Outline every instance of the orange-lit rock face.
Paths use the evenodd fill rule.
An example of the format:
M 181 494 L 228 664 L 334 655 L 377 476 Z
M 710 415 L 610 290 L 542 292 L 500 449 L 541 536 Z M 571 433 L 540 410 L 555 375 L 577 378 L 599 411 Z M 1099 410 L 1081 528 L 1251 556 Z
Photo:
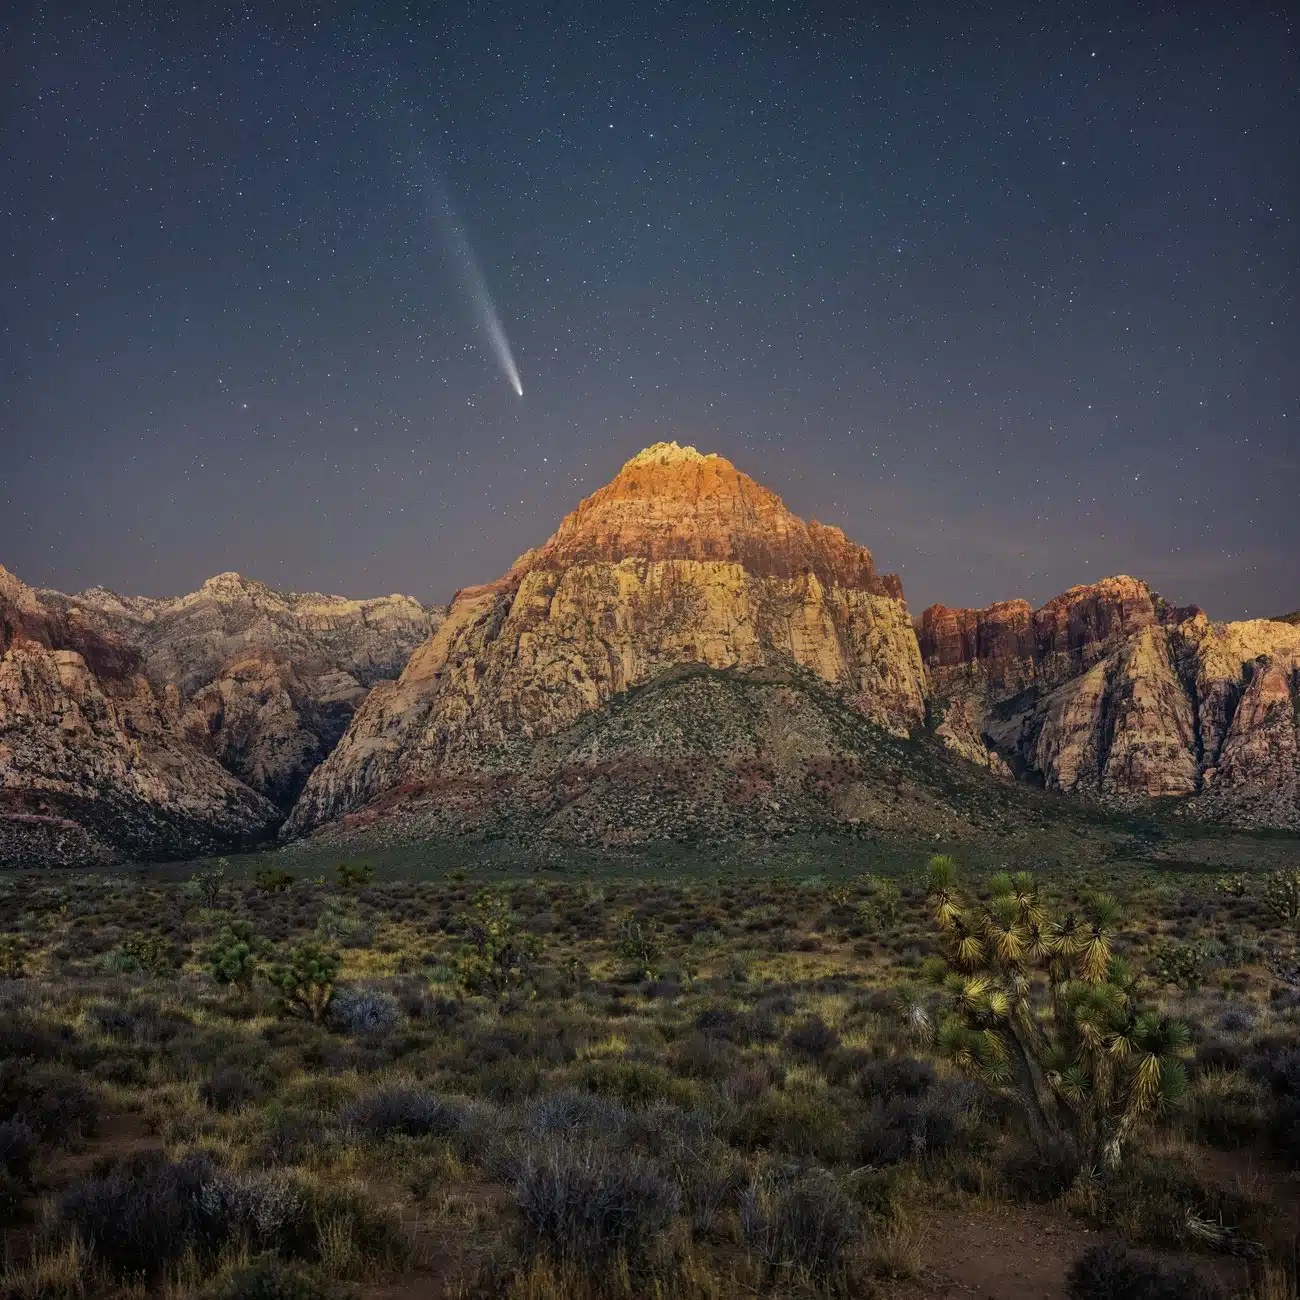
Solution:
M 825 589 L 833 586 L 901 599 L 901 586 L 895 576 L 878 576 L 869 550 L 848 541 L 840 529 L 802 521 L 787 510 L 779 496 L 753 481 L 721 456 L 700 454 L 692 448 L 661 442 L 630 459 L 612 481 L 582 502 L 564 521 L 545 545 L 523 557 L 518 565 L 559 569 L 594 563 L 616 564 L 624 559 L 713 561 L 739 564 L 752 578 L 798 579 L 812 574 Z
M 1188 812 L 1240 824 L 1300 828 L 1300 630 L 1280 620 L 1214 624 L 1196 607 L 1174 609 L 1135 579 L 1119 577 L 1072 589 L 1032 613 L 1024 602 L 1007 602 L 979 610 L 928 609 L 922 616 L 919 637 L 929 676 L 938 733 L 953 750 L 975 761 L 1036 775 L 1050 787 L 1119 802 L 1173 796 L 1196 796 Z
M 581 503 L 544 545 L 525 554 L 499 582 L 460 592 L 440 629 L 413 656 L 399 682 L 372 692 L 339 747 L 309 783 L 292 821 L 299 830 L 341 815 L 401 783 L 445 768 L 472 767 L 515 741 L 554 734 L 621 692 L 677 664 L 746 668 L 775 662 L 802 666 L 840 690 L 859 713 L 901 735 L 924 720 L 925 673 L 897 578 L 878 575 L 870 554 L 835 529 L 806 523 L 727 461 L 672 444 L 658 444 L 630 460 L 612 482 Z

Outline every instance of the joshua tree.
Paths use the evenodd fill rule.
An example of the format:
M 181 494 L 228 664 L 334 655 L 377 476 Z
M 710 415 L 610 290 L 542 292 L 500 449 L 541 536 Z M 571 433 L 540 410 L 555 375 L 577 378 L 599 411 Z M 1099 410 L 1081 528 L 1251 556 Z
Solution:
M 1300 870 L 1272 872 L 1266 882 L 1263 893 L 1263 901 L 1268 909 L 1282 926 L 1300 931 Z
M 1049 918 L 1032 874 L 994 875 L 988 900 L 972 908 L 957 894 L 955 865 L 949 857 L 935 856 L 928 872 L 928 901 L 945 953 L 927 966 L 943 993 L 936 1008 L 913 989 L 899 995 L 908 1022 L 965 1072 L 1018 1098 L 1035 1139 L 1043 1146 L 1066 1139 L 1075 1144 L 1082 1167 L 1116 1168 L 1125 1142 L 1135 1126 L 1175 1105 L 1187 1088 L 1186 1072 L 1177 1058 L 1185 1053 L 1190 1034 L 1183 1024 L 1137 1006 L 1137 980 L 1111 949 L 1119 912 L 1112 898 L 1096 896 L 1084 912 L 1069 911 L 1055 921 Z
M 285 1011 L 291 1014 L 304 1016 L 315 1022 L 320 1022 L 329 1005 L 340 966 L 339 955 L 332 950 L 314 942 L 303 942 L 288 953 L 287 960 L 271 967 L 267 972 L 267 978 L 278 991 Z

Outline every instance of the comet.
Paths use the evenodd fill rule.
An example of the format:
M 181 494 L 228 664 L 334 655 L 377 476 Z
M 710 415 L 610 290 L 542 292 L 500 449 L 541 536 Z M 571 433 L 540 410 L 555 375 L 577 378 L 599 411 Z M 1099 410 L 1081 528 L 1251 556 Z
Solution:
M 490 294 L 484 274 L 463 227 L 456 214 L 447 191 L 435 181 L 436 215 L 451 267 L 494 357 L 516 396 L 522 398 L 523 390 L 518 368 L 500 316 Z

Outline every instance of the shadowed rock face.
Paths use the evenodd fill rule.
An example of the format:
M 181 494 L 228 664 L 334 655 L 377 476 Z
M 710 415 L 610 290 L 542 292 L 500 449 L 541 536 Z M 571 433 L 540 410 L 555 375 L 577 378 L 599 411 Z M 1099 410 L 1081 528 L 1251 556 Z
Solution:
M 581 503 L 543 546 L 522 556 L 498 582 L 458 593 L 443 624 L 412 657 L 398 682 L 375 688 L 334 753 L 311 777 L 288 828 L 297 834 L 350 812 L 404 783 L 426 782 L 437 774 L 505 763 L 512 746 L 558 733 L 615 696 L 679 664 L 745 669 L 775 663 L 804 667 L 839 690 L 858 714 L 902 736 L 924 718 L 925 677 L 898 579 L 877 574 L 871 555 L 835 529 L 799 520 L 779 500 L 721 458 L 670 443 L 653 446 L 629 461 L 612 482 Z
M 188 742 L 176 718 L 142 672 L 138 651 L 70 610 L 48 610 L 33 591 L 0 568 L 0 862 L 9 865 L 44 865 L 175 855 L 255 841 L 272 832 L 281 819 L 277 809 Z
M 1072 589 L 1035 612 L 1018 600 L 971 611 L 933 607 L 922 614 L 919 637 L 932 688 L 931 708 L 939 734 L 953 750 L 986 765 L 1035 777 L 1050 787 L 1121 803 L 1168 796 L 1193 796 L 1187 814 L 1246 825 L 1300 829 L 1300 771 L 1296 758 L 1300 713 L 1297 665 L 1300 661 L 1300 629 L 1282 620 L 1213 624 L 1199 609 L 1171 607 L 1142 583 L 1121 577 Z
M 198 592 L 175 599 L 130 598 L 99 588 L 70 596 L 48 591 L 38 594 L 50 614 L 131 646 L 145 675 L 170 704 L 188 738 L 251 787 L 288 812 L 310 772 L 338 742 L 356 708 L 376 682 L 398 676 L 410 654 L 442 617 L 440 612 L 398 595 L 361 600 L 316 594 L 282 593 L 231 572 L 209 579 Z

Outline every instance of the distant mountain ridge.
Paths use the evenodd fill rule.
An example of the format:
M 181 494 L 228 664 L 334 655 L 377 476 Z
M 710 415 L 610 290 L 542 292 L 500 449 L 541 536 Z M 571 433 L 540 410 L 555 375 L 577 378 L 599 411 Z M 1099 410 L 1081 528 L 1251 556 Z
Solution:
M 567 846 L 622 847 L 684 837 L 702 841 L 809 830 L 930 838 L 985 834 L 1011 822 L 1156 807 L 1228 825 L 1300 831 L 1300 618 L 1214 623 L 1196 606 L 1173 607 L 1139 579 L 1121 575 L 1071 589 L 1036 609 L 1019 599 L 970 610 L 933 606 L 912 619 L 899 581 L 839 529 L 805 521 L 723 457 L 661 442 L 636 455 L 495 582 L 460 590 L 445 610 L 396 595 L 363 600 L 279 591 L 236 574 L 218 574 L 189 596 L 154 601 L 94 588 L 74 595 L 32 590 L 0 569 L 0 862 L 80 862 L 175 856 L 306 834 L 392 840 L 473 836 L 509 841 L 521 855 Z
M 1068 591 L 1035 612 L 1024 602 L 1005 602 L 978 610 L 927 609 L 921 617 L 920 643 L 931 686 L 931 712 L 941 734 L 957 753 L 1042 781 L 1048 787 L 1122 806 L 1152 798 L 1187 797 L 1186 814 L 1240 826 L 1300 830 L 1300 627 L 1270 619 L 1215 624 L 1197 607 L 1175 608 L 1137 579 L 1118 577 Z
M 580 732 L 612 725 L 611 700 L 685 664 L 750 674 L 763 669 L 796 668 L 789 692 L 819 681 L 859 718 L 901 738 L 928 726 L 949 752 L 1000 778 L 1016 776 L 1117 809 L 1171 796 L 1188 800 L 1187 814 L 1244 825 L 1300 829 L 1300 776 L 1295 759 L 1300 712 L 1282 705 L 1297 693 L 1300 634 L 1279 623 L 1212 624 L 1196 606 L 1173 607 L 1139 580 L 1124 575 L 1069 590 L 1035 611 L 1024 601 L 1002 602 L 981 611 L 932 607 L 913 623 L 896 577 L 879 575 L 869 552 L 816 522 L 806 524 L 723 458 L 668 442 L 644 450 L 567 517 L 544 546 L 526 553 L 499 582 L 459 592 L 440 631 L 413 655 L 401 679 L 372 693 L 330 758 L 314 771 L 284 833 L 297 836 L 331 823 L 403 809 L 414 825 L 470 822 L 469 806 L 527 787 L 529 808 L 548 834 L 560 834 L 568 814 L 563 787 L 587 783 L 560 759 Z M 776 730 L 753 752 L 742 745 L 720 761 L 780 768 L 768 751 L 783 745 Z M 654 730 L 644 736 L 642 779 L 656 786 L 663 736 Z M 803 736 L 807 769 L 858 761 L 840 750 L 821 752 Z M 862 823 L 832 801 L 815 814 L 822 824 Z M 640 825 L 622 824 L 611 835 L 646 838 L 653 828 L 647 812 Z M 600 778 L 608 802 L 632 807 L 606 774 Z M 550 773 L 551 803 L 540 795 Z M 791 717 L 805 715 L 790 695 Z
M 72 596 L 29 587 L 1 568 L 0 572 L 0 863 L 108 861 L 122 857 L 184 856 L 209 849 L 265 841 L 280 823 L 310 770 L 335 743 L 370 685 L 400 671 L 410 651 L 436 625 L 441 613 L 400 595 L 357 601 L 332 596 L 281 593 L 235 574 L 218 574 L 195 593 L 174 599 L 123 597 L 99 587 Z

